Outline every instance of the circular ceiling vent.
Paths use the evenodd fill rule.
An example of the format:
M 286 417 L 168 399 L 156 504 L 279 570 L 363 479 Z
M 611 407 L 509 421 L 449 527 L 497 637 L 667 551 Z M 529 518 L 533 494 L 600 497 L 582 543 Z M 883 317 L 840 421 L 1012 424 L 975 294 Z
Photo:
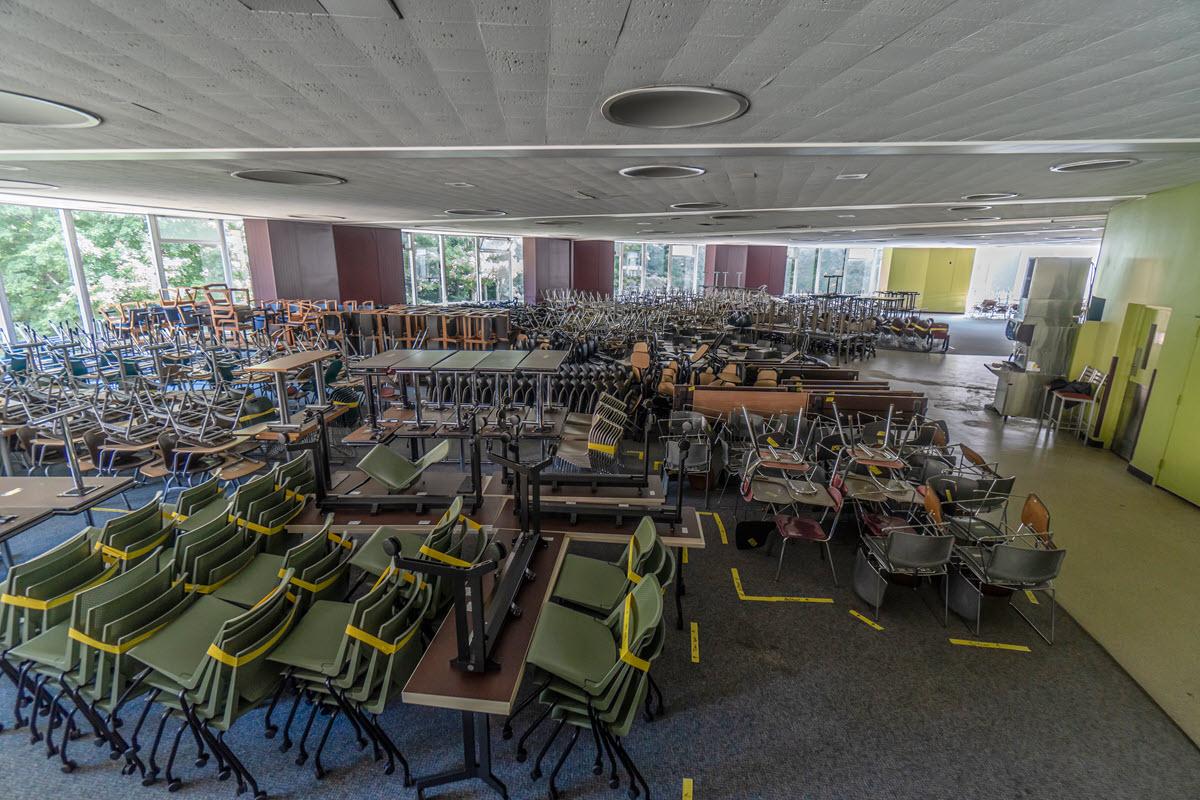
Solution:
M 712 87 L 680 85 L 670 85 L 638 88 L 620 92 L 608 98 L 603 104 L 601 110 L 604 117 L 615 124 L 640 128 L 667 129 L 698 127 L 729 121 L 743 115 L 750 106 L 749 100 L 742 95 L 729 90 Z
M 62 128 L 81 128 L 97 126 L 101 123 L 101 118 L 87 111 L 50 100 L 8 91 L 0 90 L 0 124 L 18 126 Z
M 1063 163 L 1052 166 L 1050 170 L 1057 173 L 1074 173 L 1103 171 L 1127 167 L 1140 163 L 1137 159 L 1129 158 L 1114 158 L 1110 159 L 1094 159 Z
M 686 210 L 690 211 L 703 210 L 709 210 L 725 208 L 726 204 L 720 202 L 710 201 L 696 201 L 694 202 L 684 202 L 672 204 L 670 208 L 676 210 Z
M 949 206 L 946 210 L 949 212 L 976 212 L 988 210 L 992 208 L 990 205 L 958 205 L 954 206 Z
M 706 170 L 699 167 L 669 164 L 655 164 L 651 165 L 640 165 L 628 167 L 619 170 L 619 174 L 625 177 L 663 179 L 696 177 L 705 174 Z
M 346 220 L 345 216 L 331 215 L 303 214 L 292 214 L 288 216 L 294 219 L 316 221 L 339 220 Z
M 295 186 L 323 186 L 343 184 L 347 182 L 345 178 L 328 174 L 311 172 L 273 169 L 250 169 L 232 172 L 230 176 L 241 179 L 267 183 Z
M 480 217 L 499 217 L 506 216 L 507 212 L 496 209 L 476 209 L 461 208 L 457 209 L 448 209 L 443 213 L 453 216 Z
M 969 194 L 961 197 L 962 200 L 976 202 L 985 202 L 1011 199 L 1019 197 L 1019 193 L 1009 192 L 994 192 L 992 193 L 981 193 Z
M 21 189 L 44 190 L 54 190 L 60 187 L 51 184 L 29 181 L 0 179 L 0 189 Z

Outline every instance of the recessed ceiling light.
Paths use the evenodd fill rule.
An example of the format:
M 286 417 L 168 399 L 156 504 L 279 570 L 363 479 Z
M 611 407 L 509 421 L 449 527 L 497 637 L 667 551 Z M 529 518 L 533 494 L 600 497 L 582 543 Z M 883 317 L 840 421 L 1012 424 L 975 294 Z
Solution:
M 754 215 L 744 214 L 730 213 L 732 214 L 719 214 L 710 216 L 712 220 L 739 220 L 752 219 Z
M 274 169 L 248 169 L 230 173 L 232 177 L 253 181 L 294 186 L 316 186 L 337 185 L 347 183 L 346 179 L 338 176 L 328 174 L 311 172 Z
M 806 229 L 811 227 L 810 225 L 800 224 L 795 225 L 776 226 L 775 230 L 791 230 Z
M 343 216 L 331 215 L 301 214 L 292 214 L 288 216 L 294 219 L 318 221 L 333 220 L 343 220 L 347 218 Z
M 700 167 L 666 164 L 655 164 L 651 165 L 640 165 L 628 167 L 619 170 L 619 174 L 625 177 L 662 179 L 695 177 L 705 174 L 706 170 Z
M 962 218 L 962 221 L 996 221 L 1001 220 L 1001 217 L 995 216 L 976 216 L 970 217 Z
M 993 207 L 989 205 L 959 205 L 955 206 L 950 206 L 945 209 L 949 212 L 972 212 L 989 210 Z
M 835 180 L 839 181 L 850 180 L 865 180 L 869 175 L 869 173 L 844 173 L 836 176 Z
M 64 128 L 77 128 L 92 127 L 100 124 L 101 119 L 90 112 L 50 100 L 8 91 L 0 90 L 0 124 L 18 126 Z
M 725 203 L 710 201 L 697 201 L 693 202 L 684 202 L 672 204 L 669 208 L 677 210 L 710 210 L 723 208 L 727 207 Z
M 447 209 L 444 213 L 448 215 L 457 216 L 482 217 L 497 217 L 506 216 L 507 212 L 495 209 L 469 209 L 461 208 L 459 209 Z
M 546 226 L 570 226 L 579 225 L 582 223 L 577 220 L 561 219 L 550 219 L 546 220 L 538 220 L 534 222 L 534 224 Z
M 22 189 L 45 190 L 54 190 L 60 187 L 51 184 L 29 181 L 0 179 L 0 189 Z
M 750 106 L 749 100 L 742 95 L 728 90 L 712 87 L 676 85 L 637 88 L 617 93 L 605 100 L 601 109 L 603 116 L 612 123 L 627 126 L 657 129 L 670 129 L 706 126 L 732 120 L 744 114 Z
M 994 192 L 992 193 L 978 193 L 965 195 L 960 198 L 966 201 L 982 201 L 984 202 L 1011 199 L 1019 197 L 1019 193 L 1009 192 Z
M 1128 158 L 1115 158 L 1111 159 L 1094 159 L 1062 163 L 1050 167 L 1051 172 L 1064 173 L 1072 173 L 1102 171 L 1122 168 L 1140 163 L 1138 159 Z
M 445 185 L 450 187 L 457 188 L 475 188 L 475 184 L 470 183 L 466 182 L 456 181 L 454 182 L 446 182 Z
M 664 234 L 668 234 L 671 232 L 667 230 L 650 229 L 641 231 L 642 234 L 653 235 Z
M 843 219 L 847 219 L 854 218 L 857 216 L 854 214 L 839 214 L 836 218 Z
M 702 226 L 709 227 L 716 226 L 720 226 L 720 223 L 716 222 L 706 221 L 702 221 L 695 224 Z
M 0 171 L 17 172 L 21 172 L 28 171 L 28 168 L 23 166 L 11 165 L 4 165 L 0 164 Z

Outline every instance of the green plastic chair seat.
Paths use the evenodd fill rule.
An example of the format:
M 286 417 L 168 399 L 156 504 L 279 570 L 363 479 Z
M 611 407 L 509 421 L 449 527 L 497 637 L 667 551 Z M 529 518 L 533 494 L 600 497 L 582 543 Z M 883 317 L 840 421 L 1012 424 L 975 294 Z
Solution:
M 606 613 L 610 611 L 622 600 L 628 579 L 625 571 L 613 564 L 589 557 L 568 554 L 564 560 L 553 594 L 554 599 Z
M 428 532 L 398 532 L 385 526 L 380 528 L 356 551 L 351 560 L 351 565 L 375 576 L 383 574 L 392 563 L 391 557 L 385 552 L 384 547 L 389 538 L 395 537 L 400 541 L 403 558 L 418 558 L 420 548 L 428 537 Z
M 410 461 L 384 445 L 375 445 L 357 465 L 358 469 L 386 487 L 391 493 L 400 492 L 416 482 L 427 467 L 446 458 L 449 452 L 450 442 L 447 439 L 434 447 L 416 462 Z
M 618 657 L 616 645 L 610 627 L 586 614 L 555 604 L 548 604 L 543 607 L 530 648 L 528 662 L 577 686 L 597 685 L 603 679 Z
M 69 622 L 63 622 L 26 641 L 8 653 L 9 659 L 16 662 L 33 661 L 44 667 L 62 669 L 67 668 L 67 654 Z
M 270 654 L 269 661 L 323 675 L 334 676 L 340 666 L 338 655 L 343 634 L 350 621 L 354 608 L 353 604 L 329 601 L 317 601 L 290 633 Z
M 165 628 L 146 641 L 132 648 L 129 653 L 133 658 L 180 685 L 192 685 L 195 674 L 204 666 L 206 651 L 224 624 L 245 612 L 241 607 L 209 595 L 200 598 Z
M 279 581 L 279 573 L 283 566 L 284 556 L 261 553 L 253 558 L 248 565 L 213 593 L 213 597 L 247 608 L 256 604 L 276 587 Z

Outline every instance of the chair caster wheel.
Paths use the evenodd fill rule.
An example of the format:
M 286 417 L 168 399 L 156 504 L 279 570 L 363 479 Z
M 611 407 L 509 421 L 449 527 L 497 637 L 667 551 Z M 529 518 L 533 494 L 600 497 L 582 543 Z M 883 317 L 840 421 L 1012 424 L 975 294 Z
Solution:
M 308 759 L 308 755 L 301 755 L 296 758 L 294 763 L 298 766 L 304 765 Z
M 531 780 L 535 781 L 540 779 L 542 775 L 542 771 L 536 768 L 530 772 L 530 776 Z
M 268 739 L 273 739 L 276 735 L 278 731 L 278 727 L 276 726 L 267 727 L 264 733 L 264 737 Z
M 142 786 L 147 787 L 154 785 L 157 781 L 157 772 L 151 772 L 146 775 L 142 780 Z
M 316 780 L 321 781 L 326 777 L 327 773 L 324 771 L 320 771 L 315 774 Z
M 266 792 L 261 790 L 255 794 L 255 800 L 265 800 L 268 796 Z
M 61 766 L 61 772 L 68 774 L 74 771 L 77 767 L 77 763 L 73 760 L 69 760 Z
M 209 758 L 207 754 L 206 754 L 194 760 L 194 766 L 198 768 L 204 767 L 208 762 Z
M 502 730 L 502 738 L 505 740 L 510 740 L 513 735 L 513 731 L 510 725 L 505 725 Z
M 620 784 L 620 780 L 615 778 L 610 780 L 608 785 L 611 789 L 615 789 L 619 788 Z
M 218 781 L 225 781 L 230 778 L 232 773 L 231 768 L 226 767 L 218 772 Z
M 365 750 L 368 744 L 367 740 L 363 739 L 357 739 L 357 746 L 360 751 Z
M 520 763 L 526 762 L 527 757 L 527 752 L 523 749 L 518 749 L 516 755 L 516 760 Z
M 179 779 L 174 779 L 168 783 L 167 788 L 168 792 L 174 793 L 179 790 L 182 786 L 182 781 Z
M 47 750 L 47 754 L 46 756 L 48 759 L 54 756 L 58 755 L 58 748 L 52 745 L 48 745 Z
M 389 765 L 383 771 L 385 775 L 390 775 L 394 774 L 395 770 L 395 765 Z

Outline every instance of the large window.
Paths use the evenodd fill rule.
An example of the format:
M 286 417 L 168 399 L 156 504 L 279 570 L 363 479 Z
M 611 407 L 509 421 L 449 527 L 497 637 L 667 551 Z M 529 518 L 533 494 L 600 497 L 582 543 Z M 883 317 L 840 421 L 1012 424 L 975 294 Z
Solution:
M 785 280 L 785 293 L 801 294 L 834 292 L 855 295 L 868 294 L 876 290 L 883 251 L 877 248 L 861 248 L 789 247 Z
M 405 281 L 412 303 L 431 303 L 477 301 L 508 301 L 522 296 L 523 288 L 522 239 L 513 237 L 496 237 L 412 232 L 404 234 Z
M 157 300 L 160 281 L 154 259 L 146 217 L 90 211 L 70 211 L 73 217 L 79 251 L 93 309 L 98 312 L 107 307 L 125 303 Z
M 223 283 L 238 287 L 249 287 L 249 269 L 243 222 L 201 218 L 165 217 L 82 210 L 65 210 L 0 204 L 0 329 L 8 336 L 24 337 L 23 324 L 43 334 L 54 334 L 53 325 L 84 320 L 88 324 L 109 308 L 123 304 L 157 301 L 159 288 Z
M 704 247 L 690 244 L 675 244 L 670 246 L 670 262 L 668 276 L 668 289 L 674 292 L 694 292 L 703 279 L 703 270 Z
M 58 211 L 53 209 L 0 205 L 0 274 L 7 299 L 6 321 L 13 325 L 22 323 L 42 332 L 50 332 L 51 323 L 79 322 L 80 308 L 64 245 L 64 239 Z

